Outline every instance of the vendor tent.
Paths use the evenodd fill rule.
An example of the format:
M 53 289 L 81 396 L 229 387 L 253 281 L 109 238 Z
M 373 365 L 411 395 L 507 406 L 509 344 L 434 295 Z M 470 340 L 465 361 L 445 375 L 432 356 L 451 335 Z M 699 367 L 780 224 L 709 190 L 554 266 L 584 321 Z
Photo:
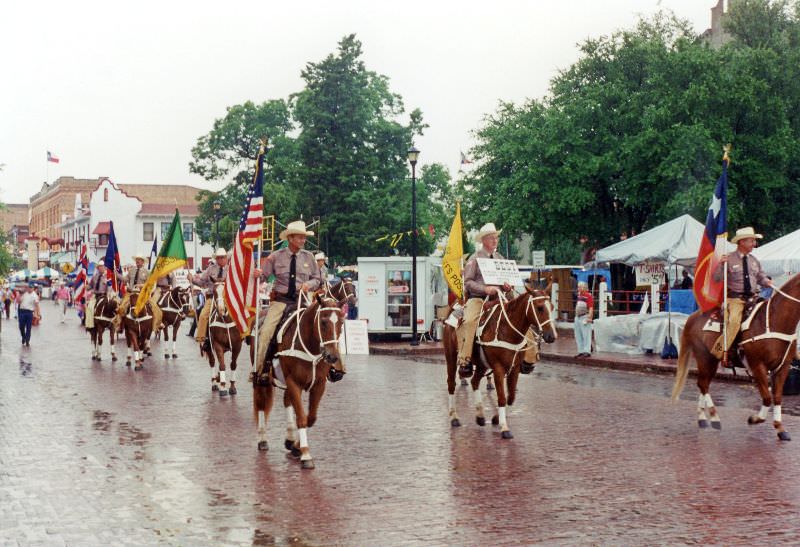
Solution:
M 761 263 L 762 267 L 767 274 L 774 277 L 778 277 L 786 275 L 792 275 L 800 272 L 800 229 L 753 250 L 753 254 Z
M 49 267 L 43 267 L 33 273 L 31 277 L 34 277 L 38 279 L 51 278 L 55 279 L 59 277 L 59 272 Z
M 696 261 L 705 228 L 703 224 L 688 215 L 683 215 L 677 218 L 632 237 L 597 251 L 595 259 L 597 263 L 621 263 L 631 266 L 647 262 L 660 262 L 670 265 L 694 266 Z

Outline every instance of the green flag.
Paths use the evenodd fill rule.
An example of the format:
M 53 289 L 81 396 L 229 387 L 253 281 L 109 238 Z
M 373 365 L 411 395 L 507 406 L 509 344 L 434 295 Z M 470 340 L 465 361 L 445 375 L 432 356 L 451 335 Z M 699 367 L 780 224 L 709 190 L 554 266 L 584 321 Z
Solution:
M 162 243 L 161 249 L 156 260 L 155 264 L 138 297 L 134 311 L 138 314 L 149 299 L 158 279 L 165 276 L 171 272 L 184 266 L 187 261 L 185 246 L 179 213 L 176 207 L 176 211 L 168 232 Z

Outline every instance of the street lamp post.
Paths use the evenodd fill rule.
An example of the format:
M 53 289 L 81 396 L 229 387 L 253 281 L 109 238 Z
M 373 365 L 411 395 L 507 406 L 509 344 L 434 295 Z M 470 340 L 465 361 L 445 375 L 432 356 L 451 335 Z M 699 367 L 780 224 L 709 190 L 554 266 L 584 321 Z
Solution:
M 411 345 L 415 346 L 419 345 L 419 339 L 417 329 L 417 231 L 416 208 L 416 184 L 415 169 L 420 151 L 412 145 L 407 154 L 412 171 L 412 287 L 411 291 L 412 295 L 412 336 Z
M 221 202 L 217 200 L 213 202 L 213 206 L 215 221 L 215 252 L 219 247 L 219 213 L 221 206 Z

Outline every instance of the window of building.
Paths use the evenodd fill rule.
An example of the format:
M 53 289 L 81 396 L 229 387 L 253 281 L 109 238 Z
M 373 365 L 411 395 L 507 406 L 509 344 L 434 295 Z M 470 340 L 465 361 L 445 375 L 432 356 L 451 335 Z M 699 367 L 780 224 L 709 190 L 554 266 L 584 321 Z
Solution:
M 101 246 L 108 246 L 108 242 L 109 238 L 108 234 L 100 234 L 99 236 L 98 245 Z
M 193 224 L 191 223 L 183 223 L 183 235 L 184 241 L 193 241 Z
M 109 197 L 109 193 L 107 188 L 105 188 L 104 191 L 104 202 L 108 202 Z
M 168 234 L 171 223 L 169 222 L 162 222 L 161 225 L 161 241 L 163 242 L 166 238 Z
M 154 237 L 154 222 L 143 222 L 143 241 L 153 241 Z

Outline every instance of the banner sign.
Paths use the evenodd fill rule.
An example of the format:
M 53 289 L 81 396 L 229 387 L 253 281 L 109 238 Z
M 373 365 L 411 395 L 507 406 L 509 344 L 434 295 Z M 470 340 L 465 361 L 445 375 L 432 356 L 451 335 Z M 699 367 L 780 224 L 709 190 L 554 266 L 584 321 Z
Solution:
M 532 251 L 532 267 L 535 269 L 541 269 L 545 267 L 545 251 Z
M 636 286 L 657 284 L 659 286 L 663 284 L 665 279 L 665 269 L 663 263 L 655 262 L 646 262 L 635 265 L 636 279 Z
M 488 285 L 501 285 L 507 283 L 513 286 L 523 286 L 523 279 L 515 260 L 503 260 L 483 258 L 477 258 L 478 265 L 484 280 L 484 283 Z

